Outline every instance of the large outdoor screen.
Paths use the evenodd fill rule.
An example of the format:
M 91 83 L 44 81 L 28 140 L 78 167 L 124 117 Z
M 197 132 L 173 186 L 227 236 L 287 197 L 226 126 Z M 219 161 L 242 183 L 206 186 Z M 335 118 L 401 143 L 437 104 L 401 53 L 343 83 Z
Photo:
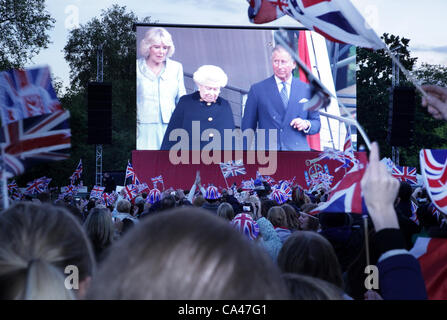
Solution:
M 272 76 L 286 72 L 280 68 L 289 66 L 280 53 L 273 59 L 273 50 L 278 44 L 274 34 L 279 35 L 322 83 L 347 107 L 349 112 L 355 116 L 355 47 L 329 42 L 316 33 L 301 29 L 288 29 L 178 25 L 142 24 L 136 26 L 137 50 L 137 121 L 136 125 L 137 139 L 136 150 L 164 150 L 172 147 L 198 149 L 256 149 L 293 151 L 310 150 L 322 150 L 326 147 L 342 150 L 347 130 L 351 131 L 339 118 L 346 115 L 334 98 L 325 109 L 318 111 L 320 129 L 314 134 L 309 134 L 316 130 L 315 114 L 309 119 L 309 111 L 303 111 L 302 104 L 310 99 L 308 87 L 303 85 L 306 81 L 298 67 L 292 69 L 292 78 L 289 84 L 283 84 L 287 97 L 284 101 L 279 79 Z M 224 87 L 220 88 L 213 80 L 223 78 L 213 69 L 202 68 L 201 78 L 209 76 L 210 82 L 200 84 L 194 80 L 194 74 L 203 65 L 217 66 L 225 73 L 227 80 Z M 213 88 L 219 96 L 209 104 L 203 94 Z M 301 128 L 293 127 L 292 121 L 297 118 L 308 120 Z M 265 129 L 263 145 L 259 145 L 260 129 Z M 166 31 L 162 37 L 152 29 L 161 27 Z M 250 135 L 246 129 L 253 129 L 256 140 Z M 355 128 L 351 129 L 355 146 Z

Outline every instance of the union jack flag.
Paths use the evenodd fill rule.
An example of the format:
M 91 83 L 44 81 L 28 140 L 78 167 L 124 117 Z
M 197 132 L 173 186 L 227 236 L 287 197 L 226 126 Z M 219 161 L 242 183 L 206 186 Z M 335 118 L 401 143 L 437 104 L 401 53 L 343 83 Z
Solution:
M 12 182 L 7 185 L 8 189 L 8 191 L 13 191 L 18 189 L 18 186 L 15 180 L 12 181 Z
M 231 176 L 243 175 L 247 173 L 244 166 L 242 160 L 240 160 L 232 161 L 232 160 L 225 163 L 220 163 L 220 168 L 224 178 L 227 178 Z
M 418 225 L 420 224 L 418 219 L 417 212 L 418 207 L 417 204 L 415 204 L 412 200 L 411 202 L 411 210 L 412 214 L 410 218 L 410 220 L 411 220 Z
M 0 141 L 5 142 L 5 168 L 8 173 L 13 176 L 20 175 L 29 167 L 40 162 L 59 160 L 64 160 L 69 158 L 69 149 L 71 146 L 71 132 L 68 123 L 70 115 L 69 111 L 58 111 L 54 113 L 25 119 L 15 122 L 3 127 L 0 131 Z
M 241 187 L 242 189 L 247 191 L 248 190 L 254 190 L 254 188 L 255 188 L 253 179 L 245 181 L 243 181 L 241 183 Z
M 309 84 L 311 93 L 311 97 L 308 101 L 303 104 L 303 109 L 310 111 L 316 111 L 320 109 L 326 108 L 330 103 L 330 98 L 329 94 L 325 92 L 319 82 L 315 79 L 309 74 L 307 69 L 302 68 L 302 71 L 311 79 Z
M 135 171 L 130 162 L 128 162 L 126 170 L 126 174 L 125 179 L 131 178 L 132 180 L 131 184 L 140 184 L 139 180 L 138 179 Z
M 433 203 L 439 210 L 445 214 L 447 214 L 447 187 L 446 189 L 447 181 L 447 150 L 438 150 L 422 149 L 420 152 L 420 163 L 422 174 L 425 184 L 427 190 Z
M 27 186 L 24 192 L 29 195 L 41 193 L 46 191 L 48 187 L 48 186 L 52 179 L 50 178 L 42 177 L 35 180 L 27 183 Z
M 82 159 L 80 159 L 79 163 L 74 172 L 70 178 L 71 184 L 74 184 L 75 181 L 80 178 L 81 174 L 83 170 L 82 163 Z
M 110 206 L 113 205 L 113 204 L 117 198 L 117 194 L 115 192 L 109 193 L 105 193 L 105 191 L 102 195 L 102 201 L 106 206 Z
M 376 50 L 384 48 L 384 44 L 374 31 L 367 24 L 363 17 L 351 3 L 349 0 L 248 0 L 250 6 L 248 13 L 250 21 L 257 24 L 267 23 L 277 19 L 285 15 L 288 15 L 303 24 L 306 28 L 316 31 L 331 41 L 345 43 Z
M 416 185 L 417 183 L 416 168 L 410 167 L 405 167 L 407 166 L 402 167 L 397 165 L 394 165 L 394 166 L 391 173 L 393 177 L 394 177 L 403 182 L 407 182 L 411 185 Z
M 351 133 L 349 130 L 346 134 L 346 137 L 344 146 L 343 150 L 345 154 L 350 154 L 354 155 L 354 151 L 352 143 Z
M 367 214 L 366 206 L 362 194 L 360 182 L 364 174 L 366 169 L 364 168 L 352 168 L 338 183 L 333 189 L 329 196 L 328 200 L 314 210 L 310 212 L 312 216 L 324 211 L 329 212 L 346 212 L 360 214 Z
M 105 187 L 95 185 L 91 191 L 90 196 L 90 198 L 102 199 L 102 195 L 105 189 Z
M 138 192 L 141 193 L 149 193 L 150 191 L 149 187 L 148 187 L 147 183 L 142 183 L 138 185 Z
M 159 176 L 152 178 L 151 179 L 152 183 L 154 184 L 154 188 L 156 188 L 157 183 L 160 182 L 162 184 L 164 184 L 162 175 L 159 175 Z
M 138 186 L 134 184 L 129 184 L 124 187 L 125 193 L 126 198 L 130 200 L 131 201 L 138 196 Z
M 63 194 L 66 195 L 73 195 L 77 193 L 77 187 L 75 185 L 71 184 L 69 185 L 64 187 L 64 189 Z
M 63 111 L 61 104 L 58 100 L 51 81 L 50 71 L 48 67 L 22 70 L 17 69 L 1 72 L 0 77 L 0 108 L 2 120 L 2 126 L 6 125 L 19 120 L 27 118 L 55 112 L 56 111 Z

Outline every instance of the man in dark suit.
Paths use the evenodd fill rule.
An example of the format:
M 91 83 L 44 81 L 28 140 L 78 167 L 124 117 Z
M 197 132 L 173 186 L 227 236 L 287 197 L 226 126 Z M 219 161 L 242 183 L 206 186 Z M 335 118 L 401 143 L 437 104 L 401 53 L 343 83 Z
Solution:
M 319 133 L 321 124 L 318 111 L 304 111 L 303 104 L 311 99 L 311 91 L 309 85 L 292 76 L 292 73 L 296 66 L 296 64 L 289 53 L 282 46 L 277 46 L 273 49 L 272 58 L 273 76 L 251 86 L 248 96 L 244 112 L 242 123 L 242 130 L 251 129 L 265 129 L 265 145 L 262 145 L 262 138 L 259 130 L 256 135 L 256 149 L 281 150 L 306 151 L 310 149 L 305 136 Z M 274 140 L 273 142 L 274 135 L 270 136 L 269 132 L 274 134 L 276 131 L 276 145 Z

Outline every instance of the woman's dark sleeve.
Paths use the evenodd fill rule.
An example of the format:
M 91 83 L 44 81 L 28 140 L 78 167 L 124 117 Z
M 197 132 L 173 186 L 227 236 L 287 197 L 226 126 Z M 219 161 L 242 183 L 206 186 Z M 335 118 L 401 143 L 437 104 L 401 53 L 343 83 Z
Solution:
M 377 265 L 379 273 L 379 284 L 381 296 L 386 300 L 423 300 L 427 299 L 427 294 L 425 284 L 419 263 L 415 257 L 405 250 L 405 242 L 400 229 L 384 229 L 375 234 L 374 242 L 376 245 L 377 252 L 380 256 L 379 261 Z

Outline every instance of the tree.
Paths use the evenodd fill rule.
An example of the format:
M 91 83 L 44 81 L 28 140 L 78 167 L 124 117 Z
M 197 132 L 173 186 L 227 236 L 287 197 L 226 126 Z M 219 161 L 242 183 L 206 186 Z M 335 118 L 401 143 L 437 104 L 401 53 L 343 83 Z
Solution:
M 47 48 L 50 42 L 48 32 L 53 26 L 55 21 L 45 9 L 45 0 L 0 0 L 0 70 L 23 67 L 26 62 L 30 61 L 32 57 L 39 53 L 40 49 Z
M 365 49 L 357 48 L 357 61 L 358 65 L 357 76 L 357 107 L 358 121 L 364 128 L 371 141 L 378 141 L 381 148 L 381 155 L 391 157 L 391 147 L 387 141 L 388 127 L 390 90 L 392 86 L 392 60 L 384 50 L 373 51 Z M 436 121 L 421 107 L 421 98 L 417 96 L 416 103 L 415 122 L 413 142 L 411 146 L 405 147 L 399 147 L 400 159 L 400 165 L 413 166 L 418 166 L 418 156 L 420 148 L 433 148 L 440 147 L 443 142 L 436 129 L 444 125 L 442 122 Z M 403 38 L 385 33 L 382 37 L 384 41 L 392 51 L 399 54 L 399 58 L 401 62 L 407 70 L 412 71 L 415 65 L 417 58 L 412 58 L 409 49 L 409 39 Z M 406 81 L 404 76 L 401 72 L 400 77 L 401 80 L 399 85 L 406 86 L 412 86 L 412 84 Z M 359 136 L 359 145 L 363 143 L 363 139 Z

